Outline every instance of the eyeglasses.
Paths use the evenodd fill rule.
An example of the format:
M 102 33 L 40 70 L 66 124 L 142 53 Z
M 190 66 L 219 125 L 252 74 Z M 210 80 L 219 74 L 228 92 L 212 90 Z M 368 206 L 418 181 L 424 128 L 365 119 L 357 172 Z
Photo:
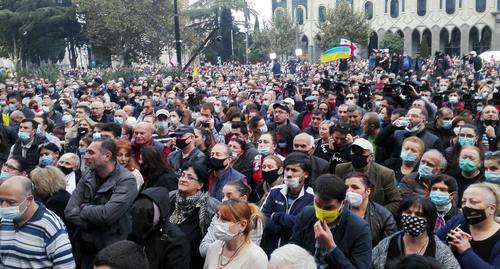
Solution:
M 4 163 L 2 166 L 3 169 L 4 167 L 8 169 L 8 170 L 12 170 L 19 171 L 19 168 L 16 167 L 7 163 Z
M 179 178 L 180 179 L 184 179 L 188 181 L 198 181 L 197 179 L 192 176 L 187 174 L 183 172 L 182 172 Z
M 474 138 L 475 136 L 476 135 L 468 134 L 462 134 L 462 133 L 458 135 L 459 137 Z

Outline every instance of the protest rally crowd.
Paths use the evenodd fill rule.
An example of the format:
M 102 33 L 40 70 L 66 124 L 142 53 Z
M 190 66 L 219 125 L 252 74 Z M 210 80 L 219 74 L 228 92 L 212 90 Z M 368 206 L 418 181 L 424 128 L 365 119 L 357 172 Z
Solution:
M 310 64 L 295 60 L 247 65 L 228 63 L 221 65 L 203 64 L 181 77 L 166 77 L 150 68 L 140 77 L 125 77 L 105 82 L 95 70 L 76 70 L 59 80 L 16 77 L 14 73 L 0 86 L 1 123 L 0 128 L 0 268 L 280 268 L 460 268 L 475 269 L 500 268 L 500 164 L 499 137 L 500 81 L 496 61 L 481 60 L 474 51 L 462 58 L 453 58 L 438 52 L 432 60 L 379 51 L 364 59 L 352 59 L 323 64 Z

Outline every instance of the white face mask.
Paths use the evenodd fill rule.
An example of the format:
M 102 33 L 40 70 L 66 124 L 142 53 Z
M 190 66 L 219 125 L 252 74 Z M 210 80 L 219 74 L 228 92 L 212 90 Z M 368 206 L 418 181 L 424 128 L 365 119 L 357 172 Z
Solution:
M 290 188 L 297 188 L 300 184 L 300 177 L 289 177 L 291 178 L 286 177 L 285 180 L 284 179 L 286 185 Z
M 179 119 L 175 117 L 171 117 L 170 120 L 172 124 L 177 125 L 179 123 Z
M 351 206 L 355 208 L 359 208 L 361 205 L 363 201 L 363 196 L 357 193 L 353 192 L 346 192 L 346 198 Z
M 258 129 L 262 132 L 260 133 L 264 133 L 268 132 L 268 128 L 267 125 L 265 125 L 260 128 Z
M 237 234 L 232 233 L 229 229 L 234 224 L 230 223 L 224 223 L 217 219 L 217 220 L 214 221 L 212 225 L 214 229 L 214 235 L 217 240 L 220 240 L 225 242 L 229 241 L 234 238 Z

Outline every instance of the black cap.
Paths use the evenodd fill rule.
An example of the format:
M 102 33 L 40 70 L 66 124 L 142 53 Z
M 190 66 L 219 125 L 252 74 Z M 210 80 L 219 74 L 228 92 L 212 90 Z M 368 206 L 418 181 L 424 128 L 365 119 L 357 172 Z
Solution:
M 191 127 L 186 125 L 182 125 L 178 127 L 174 132 L 170 134 L 170 137 L 180 137 L 187 133 L 190 133 L 194 135 L 194 129 Z
M 282 101 L 274 104 L 273 105 L 273 109 L 280 108 L 284 110 L 288 113 L 290 113 L 290 110 L 287 103 Z

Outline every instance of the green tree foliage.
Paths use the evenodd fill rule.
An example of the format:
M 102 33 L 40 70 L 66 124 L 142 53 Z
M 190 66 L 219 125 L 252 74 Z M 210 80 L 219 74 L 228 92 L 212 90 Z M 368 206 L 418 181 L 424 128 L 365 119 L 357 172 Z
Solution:
M 351 6 L 346 1 L 341 1 L 335 8 L 327 11 L 327 14 L 324 22 L 319 24 L 318 27 L 320 31 L 320 38 L 316 41 L 323 50 L 329 49 L 338 45 L 342 37 L 359 44 L 367 44 L 370 28 L 370 24 L 365 18 L 363 13 L 359 12 L 354 12 Z
M 79 12 L 83 14 L 86 26 L 85 30 L 93 46 L 108 48 L 111 54 L 118 55 L 122 64 L 128 64 L 139 56 L 145 57 L 154 61 L 158 59 L 164 47 L 171 45 L 174 39 L 173 34 L 173 17 L 167 14 L 173 14 L 173 5 L 171 0 L 74 0 L 77 4 L 79 8 Z
M 381 44 L 382 48 L 386 48 L 390 50 L 391 53 L 394 52 L 401 54 L 403 53 L 404 43 L 404 39 L 399 34 L 390 32 L 387 32 L 384 36 L 384 37 Z
M 77 20 L 75 5 L 69 0 L 54 1 L 48 0 L 0 0 L 0 56 L 8 57 L 16 63 L 21 62 L 24 67 L 32 63 L 36 65 L 47 62 L 54 63 L 62 59 L 65 53 L 65 49 L 67 45 L 74 49 L 80 45 L 82 40 L 81 31 L 81 27 Z
M 292 54 L 295 48 L 296 44 L 297 37 L 299 30 L 297 26 L 293 22 L 288 13 L 284 12 L 278 12 L 272 19 L 268 29 L 264 29 L 270 39 L 271 49 L 272 50 L 268 52 L 275 52 L 279 56 L 286 56 Z

